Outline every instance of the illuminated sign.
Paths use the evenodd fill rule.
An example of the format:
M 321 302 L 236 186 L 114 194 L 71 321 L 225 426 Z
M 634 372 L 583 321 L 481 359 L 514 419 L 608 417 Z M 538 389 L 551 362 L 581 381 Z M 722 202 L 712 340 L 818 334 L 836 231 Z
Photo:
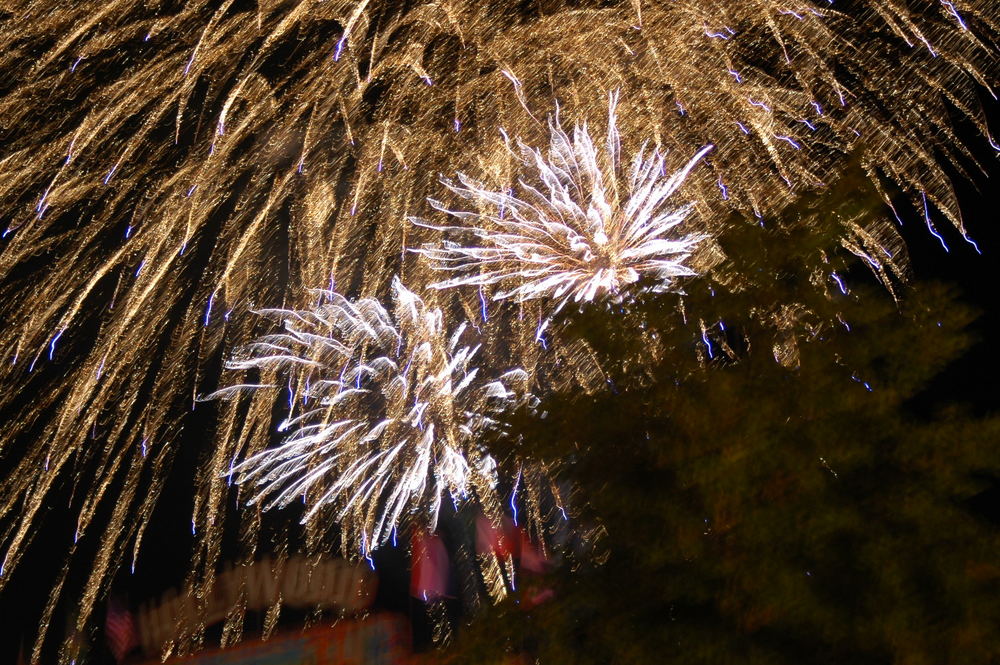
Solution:
M 165 665 L 397 665 L 410 662 L 409 626 L 405 617 L 389 614 L 378 614 L 356 621 L 341 621 L 330 627 L 317 627 L 303 632 L 275 636 L 266 641 L 245 642 L 230 648 L 205 651 L 187 657 L 168 660 Z
M 248 565 L 227 567 L 215 580 L 210 592 L 200 608 L 192 593 L 179 594 L 173 590 L 169 591 L 157 602 L 144 605 L 137 613 L 139 640 L 145 653 L 160 653 L 164 645 L 179 638 L 186 626 L 203 622 L 206 626 L 223 621 L 234 608 L 244 606 L 250 610 L 263 610 L 279 602 L 289 607 L 338 609 L 349 613 L 368 609 L 373 601 L 376 581 L 374 573 L 367 567 L 350 563 L 342 559 L 309 559 L 302 557 L 276 560 L 267 557 Z

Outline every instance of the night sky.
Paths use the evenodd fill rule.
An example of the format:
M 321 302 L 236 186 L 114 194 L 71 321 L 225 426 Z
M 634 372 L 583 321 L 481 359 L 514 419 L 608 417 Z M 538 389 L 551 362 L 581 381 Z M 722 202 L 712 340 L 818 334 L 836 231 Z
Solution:
M 951 400 L 971 404 L 978 413 L 995 413 L 1000 402 L 1000 356 L 997 352 L 1000 306 L 995 303 L 1000 255 L 1000 157 L 964 123 L 959 121 L 960 135 L 967 140 L 985 173 L 973 173 L 972 181 L 955 175 L 954 180 L 968 231 L 981 250 L 979 255 L 934 209 L 930 213 L 939 220 L 937 227 L 948 247 L 948 252 L 928 231 L 919 212 L 900 199 L 898 207 L 904 222 L 902 230 L 912 257 L 917 280 L 940 280 L 957 286 L 963 300 L 976 306 L 982 313 L 972 327 L 978 343 L 948 369 L 912 404 L 915 414 Z M 116 593 L 126 594 L 134 605 L 180 585 L 187 571 L 192 543 L 190 520 L 193 479 L 190 471 L 204 452 L 205 433 L 212 429 L 215 405 L 202 403 L 188 417 L 174 467 L 145 538 L 137 568 L 133 574 L 125 562 L 113 586 Z M 37 628 L 37 619 L 53 582 L 64 563 L 67 542 L 72 540 L 73 518 L 56 503 L 49 505 L 43 528 L 0 599 L 1 632 L 0 663 L 14 662 L 21 641 L 27 648 Z M 380 553 L 377 564 L 385 580 L 379 602 L 384 607 L 406 609 L 406 560 L 401 550 Z M 983 519 L 983 529 L 1000 528 L 1000 479 L 992 479 L 993 486 L 970 503 L 970 509 Z M 97 546 L 92 537 L 77 553 L 68 589 L 86 572 L 84 563 Z M 49 642 L 55 644 L 61 637 L 71 599 L 66 598 L 57 612 Z M 286 527 L 294 511 L 288 510 L 267 517 L 275 533 Z M 1000 135 L 1000 104 L 984 99 L 993 130 Z M 62 494 L 69 500 L 73 488 L 67 483 Z M 9 460 L 0 460 L 0 470 L 4 469 Z M 94 618 L 104 618 L 100 608 Z

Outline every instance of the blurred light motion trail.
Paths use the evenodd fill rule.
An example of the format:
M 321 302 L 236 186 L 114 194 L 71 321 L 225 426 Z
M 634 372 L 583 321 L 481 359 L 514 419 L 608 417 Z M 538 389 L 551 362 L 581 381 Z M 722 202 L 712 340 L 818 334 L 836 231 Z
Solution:
M 627 177 L 622 173 L 619 135 L 615 115 L 616 97 L 610 96 L 606 146 L 598 151 L 585 125 L 574 127 L 572 140 L 556 119 L 549 119 L 550 145 L 548 156 L 521 143 L 515 156 L 522 168 L 518 185 L 523 197 L 488 189 L 460 172 L 458 185 L 446 179 L 444 187 L 485 213 L 449 210 L 442 203 L 429 198 L 430 206 L 460 221 L 457 225 L 440 227 L 413 217 L 415 224 L 476 239 L 471 247 L 454 241 L 413 250 L 429 259 L 435 269 L 459 275 L 430 285 L 436 289 L 470 286 L 507 285 L 508 289 L 494 294 L 494 298 L 524 300 L 543 298 L 553 301 L 545 324 L 571 300 L 578 303 L 608 297 L 621 297 L 621 292 L 645 275 L 655 280 L 657 291 L 669 290 L 676 278 L 696 274 L 684 262 L 704 236 L 671 232 L 688 216 L 688 206 L 667 207 L 667 202 L 698 162 L 713 146 L 704 147 L 678 172 L 666 178 L 663 157 L 655 148 L 646 156 L 644 146 L 634 157 Z
M 438 177 L 461 171 L 496 192 L 513 187 L 520 173 L 500 130 L 533 146 L 549 140 L 544 120 L 559 102 L 564 123 L 601 122 L 609 90 L 621 91 L 617 117 L 624 151 L 634 155 L 645 140 L 667 153 L 670 171 L 707 144 L 716 146 L 684 186 L 692 233 L 710 235 L 734 211 L 754 225 L 788 206 L 799 193 L 820 188 L 851 157 L 858 157 L 888 201 L 890 185 L 966 236 L 945 165 L 968 166 L 969 151 L 956 138 L 948 116 L 957 108 L 994 147 L 976 95 L 995 86 L 1000 5 L 993 0 L 862 0 L 834 3 L 806 0 L 569 2 L 341 0 L 57 2 L 53 0 L 10 0 L 0 14 L 0 286 L 3 430 L 0 440 L 6 475 L 0 485 L 0 588 L 10 580 L 60 487 L 73 486 L 74 541 L 66 544 L 67 565 L 54 574 L 51 599 L 38 625 L 46 633 L 61 593 L 79 597 L 78 626 L 86 627 L 95 603 L 124 561 L 140 559 L 143 535 L 175 458 L 180 431 L 197 395 L 213 391 L 223 354 L 268 332 L 250 308 L 311 309 L 314 289 L 332 283 L 347 297 L 386 296 L 394 274 L 413 288 L 438 279 L 424 259 L 404 250 L 439 241 L 438 233 L 406 221 L 429 213 L 428 196 L 457 211 L 461 198 L 442 191 Z M 198 594 L 210 591 L 220 551 L 232 460 L 251 458 L 270 444 L 274 400 L 256 398 L 222 410 L 215 432 L 206 432 L 197 477 L 191 525 L 197 539 L 189 577 Z M 521 316 L 487 326 L 484 350 L 504 336 L 504 347 L 526 371 L 549 360 L 534 337 L 542 312 L 526 302 Z M 890 221 L 845 239 L 888 274 L 906 276 L 906 254 Z M 79 540 L 101 543 L 79 591 L 65 588 Z M 441 292 L 428 305 L 477 317 L 479 294 Z M 250 510 L 240 531 L 245 553 L 258 547 L 259 518 Z M 195 619 L 178 653 L 200 644 L 202 631 Z M 222 641 L 240 639 L 235 614 Z
M 388 541 L 403 519 L 433 533 L 444 495 L 457 502 L 475 496 L 483 507 L 499 506 L 497 464 L 478 441 L 486 429 L 498 425 L 490 416 L 525 398 L 523 387 L 528 376 L 517 368 L 489 381 L 474 364 L 480 346 L 468 346 L 470 327 L 464 322 L 454 330 L 446 329 L 441 310 L 430 308 L 397 280 L 393 281 L 394 316 L 372 298 L 351 302 L 335 292 L 321 292 L 324 302 L 312 311 L 269 310 L 261 313 L 283 321 L 285 332 L 264 337 L 243 349 L 242 357 L 226 364 L 233 370 L 259 369 L 263 374 L 289 375 L 293 410 L 278 429 L 289 434 L 280 446 L 259 452 L 229 471 L 239 482 L 255 485 L 258 493 L 248 503 L 266 499 L 270 506 L 285 505 L 300 499 L 310 506 L 302 521 L 307 522 L 325 505 L 332 504 L 343 532 L 356 541 L 363 556 Z M 242 392 L 282 388 L 273 384 L 238 384 L 216 392 L 208 398 L 230 398 Z

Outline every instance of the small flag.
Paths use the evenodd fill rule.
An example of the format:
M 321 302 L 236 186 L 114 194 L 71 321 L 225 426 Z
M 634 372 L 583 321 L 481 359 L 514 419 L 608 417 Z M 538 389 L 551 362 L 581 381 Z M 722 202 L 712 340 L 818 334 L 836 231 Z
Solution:
M 429 534 L 417 531 L 414 535 L 412 543 L 412 565 L 410 595 L 428 603 L 447 596 L 449 571 L 449 561 L 446 549 L 440 537 L 435 534 Z
M 502 530 L 493 524 L 491 520 L 481 513 L 476 519 L 476 547 L 478 555 L 492 553 L 499 559 L 505 559 L 509 556 L 517 557 L 519 553 L 518 549 L 521 541 L 520 529 L 505 517 L 502 524 Z
M 112 598 L 108 604 L 106 618 L 105 631 L 108 647 L 117 662 L 121 663 L 125 658 L 137 645 L 137 639 L 135 623 L 132 613 L 121 598 Z

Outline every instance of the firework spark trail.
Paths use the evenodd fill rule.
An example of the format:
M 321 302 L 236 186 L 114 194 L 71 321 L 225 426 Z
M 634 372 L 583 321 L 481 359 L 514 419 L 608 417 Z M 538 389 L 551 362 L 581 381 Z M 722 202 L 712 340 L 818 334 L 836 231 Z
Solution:
M 477 245 L 469 246 L 450 241 L 413 250 L 429 259 L 435 269 L 460 274 L 429 286 L 440 289 L 465 286 L 506 285 L 493 298 L 522 300 L 545 298 L 551 308 L 543 326 L 571 300 L 578 303 L 621 294 L 622 290 L 642 277 L 654 277 L 656 290 L 668 290 L 678 277 L 696 274 L 684 262 L 704 236 L 698 233 L 681 235 L 671 232 L 686 218 L 691 206 L 667 207 L 670 199 L 690 172 L 712 146 L 703 147 L 679 172 L 665 177 L 665 158 L 655 147 L 647 156 L 645 145 L 635 154 L 629 174 L 622 173 L 616 114 L 617 96 L 610 96 L 605 150 L 597 150 L 586 125 L 574 127 L 572 139 L 562 128 L 557 117 L 549 119 L 550 145 L 547 156 L 519 141 L 521 195 L 490 189 L 460 173 L 458 185 L 446 179 L 443 185 L 482 212 L 456 211 L 431 198 L 431 206 L 467 224 L 462 226 L 435 226 L 415 217 L 411 221 L 420 226 L 475 237 Z
M 126 549 L 136 553 L 185 415 L 226 339 L 246 342 L 260 334 L 246 308 L 268 302 L 308 310 L 312 296 L 301 287 L 335 282 L 344 293 L 385 294 L 394 273 L 414 284 L 432 281 L 416 257 L 405 259 L 403 249 L 435 239 L 404 220 L 426 212 L 424 200 L 439 193 L 438 173 L 466 172 L 497 190 L 512 186 L 518 162 L 510 157 L 498 129 L 538 146 L 548 138 L 540 119 L 558 98 L 568 119 L 600 118 L 608 89 L 622 90 L 619 124 L 627 151 L 646 138 L 681 155 L 713 143 L 711 162 L 691 173 L 685 191 L 705 225 L 735 209 L 751 219 L 768 217 L 823 180 L 855 152 L 871 172 L 883 174 L 961 228 L 957 205 L 942 162 L 968 154 L 950 129 L 949 110 L 957 107 L 992 142 L 977 102 L 977 86 L 994 86 L 1000 6 L 991 0 L 962 2 L 859 0 L 843 13 L 827 2 L 684 0 L 668 3 L 544 3 L 544 11 L 524 10 L 524 3 L 275 0 L 254 6 L 228 1 L 62 3 L 51 0 L 12 0 L 0 14 L 0 211 L 0 310 L 3 314 L 0 407 L 9 416 L 0 439 L 0 451 L 20 450 L 0 486 L 0 588 L 23 557 L 46 505 L 68 477 L 88 499 L 73 505 L 77 537 L 95 539 L 115 553 L 94 566 L 79 612 L 83 622 Z M 225 409 L 199 482 L 193 519 L 197 527 L 194 577 L 210 588 L 230 489 L 222 476 L 233 460 L 263 450 L 272 427 L 269 400 L 253 399 L 249 410 Z M 151 492 L 108 524 L 93 518 L 99 506 L 137 493 L 135 482 Z M 529 365 L 537 320 L 528 314 L 514 334 Z M 904 263 L 890 224 L 864 233 Z M 253 552 L 257 531 L 248 517 L 243 546 Z M 890 271 L 877 246 L 862 250 Z
M 497 492 L 496 462 L 477 445 L 478 438 L 497 423 L 491 417 L 517 403 L 527 377 L 523 370 L 510 370 L 494 381 L 484 381 L 473 362 L 480 348 L 463 344 L 469 333 L 467 323 L 447 332 L 441 310 L 429 307 L 397 280 L 393 282 L 395 305 L 393 317 L 374 299 L 349 300 L 335 292 L 321 292 L 325 302 L 312 311 L 265 310 L 260 313 L 282 320 L 286 332 L 265 337 L 246 348 L 243 358 L 227 363 L 234 370 L 254 370 L 287 378 L 290 385 L 305 386 L 296 396 L 296 409 L 279 427 L 290 434 L 280 446 L 255 454 L 231 470 L 237 481 L 258 487 L 250 504 L 266 498 L 266 509 L 304 498 L 309 508 L 302 521 L 310 520 L 327 504 L 337 505 L 337 520 L 367 553 L 386 541 L 404 518 L 417 514 L 418 527 L 433 530 L 443 495 L 455 501 Z M 237 384 L 209 396 L 220 397 L 276 386 Z

